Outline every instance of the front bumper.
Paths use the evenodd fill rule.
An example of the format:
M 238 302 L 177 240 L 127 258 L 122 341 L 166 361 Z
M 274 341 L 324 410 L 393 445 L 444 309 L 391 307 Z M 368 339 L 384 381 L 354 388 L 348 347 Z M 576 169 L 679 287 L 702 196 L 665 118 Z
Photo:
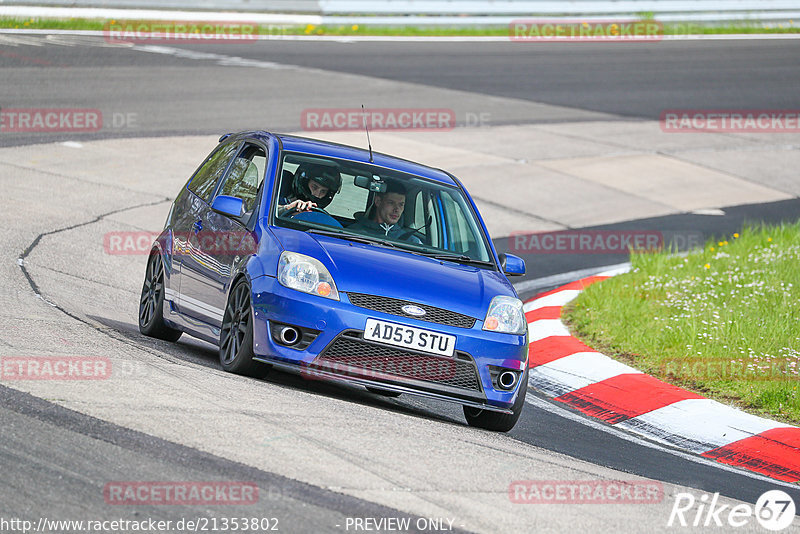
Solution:
M 252 298 L 254 313 L 254 351 L 256 359 L 313 379 L 340 380 L 355 384 L 450 401 L 469 406 L 508 413 L 516 398 L 519 382 L 509 392 L 496 389 L 488 366 L 516 370 L 521 377 L 527 363 L 527 336 L 495 333 L 481 330 L 483 322 L 478 319 L 472 328 L 463 328 L 434 323 L 359 307 L 351 303 L 346 291 L 340 291 L 340 302 L 289 289 L 279 284 L 275 278 L 264 276 L 252 280 Z M 362 335 L 367 318 L 383 320 L 456 336 L 455 356 L 448 357 L 416 352 L 363 339 Z M 310 343 L 301 350 L 277 343 L 270 332 L 270 323 L 287 324 L 319 332 Z

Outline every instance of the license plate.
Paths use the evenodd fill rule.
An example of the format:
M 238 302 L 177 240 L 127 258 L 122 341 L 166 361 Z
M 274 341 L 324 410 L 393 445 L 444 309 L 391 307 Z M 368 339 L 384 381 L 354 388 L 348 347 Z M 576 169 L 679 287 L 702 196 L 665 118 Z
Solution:
M 367 318 L 364 334 L 365 339 L 419 351 L 427 352 L 447 356 L 452 356 L 455 348 L 456 336 L 439 333 L 428 330 Z

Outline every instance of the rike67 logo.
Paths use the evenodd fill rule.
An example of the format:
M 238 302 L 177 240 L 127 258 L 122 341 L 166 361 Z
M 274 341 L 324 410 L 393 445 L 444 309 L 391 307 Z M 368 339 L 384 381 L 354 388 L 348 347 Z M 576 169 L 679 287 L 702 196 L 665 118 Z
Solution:
M 749 504 L 739 504 L 734 506 L 718 504 L 719 492 L 712 495 L 704 494 L 697 500 L 691 493 L 679 493 L 675 495 L 675 501 L 667 523 L 667 527 L 714 527 L 735 528 L 751 525 L 753 518 L 765 529 L 776 532 L 788 528 L 793 522 L 796 512 L 796 507 L 792 498 L 786 493 L 780 490 L 770 490 L 761 495 L 754 506 Z

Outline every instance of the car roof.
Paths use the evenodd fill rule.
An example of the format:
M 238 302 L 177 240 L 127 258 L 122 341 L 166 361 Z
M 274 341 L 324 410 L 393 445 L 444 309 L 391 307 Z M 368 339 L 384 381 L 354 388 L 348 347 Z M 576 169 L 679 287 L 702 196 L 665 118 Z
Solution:
M 369 151 L 365 149 L 332 142 L 298 136 L 260 131 L 235 133 L 236 137 L 248 137 L 259 138 L 265 141 L 269 136 L 274 136 L 280 139 L 284 150 L 294 152 L 309 153 L 365 163 L 369 163 Z M 411 161 L 381 153 L 373 150 L 373 164 L 394 170 L 428 178 L 451 185 L 458 185 L 451 176 L 442 170 Z

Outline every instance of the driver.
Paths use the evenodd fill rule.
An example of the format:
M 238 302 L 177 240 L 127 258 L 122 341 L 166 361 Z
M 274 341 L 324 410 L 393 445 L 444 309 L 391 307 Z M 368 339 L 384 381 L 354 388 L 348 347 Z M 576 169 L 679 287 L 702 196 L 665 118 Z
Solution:
M 376 194 L 371 218 L 364 215 L 347 229 L 366 234 L 406 241 L 413 244 L 423 244 L 418 237 L 413 235 L 414 229 L 405 228 L 399 223 L 404 211 L 407 191 L 403 184 L 395 181 L 387 181 L 387 188 L 385 192 Z
M 335 194 L 339 192 L 342 182 L 340 172 L 334 167 L 325 165 L 304 163 L 296 169 L 292 183 L 292 191 L 290 197 L 279 199 L 278 214 L 283 215 L 292 210 L 299 212 L 309 211 L 313 208 L 323 209 L 330 204 Z

